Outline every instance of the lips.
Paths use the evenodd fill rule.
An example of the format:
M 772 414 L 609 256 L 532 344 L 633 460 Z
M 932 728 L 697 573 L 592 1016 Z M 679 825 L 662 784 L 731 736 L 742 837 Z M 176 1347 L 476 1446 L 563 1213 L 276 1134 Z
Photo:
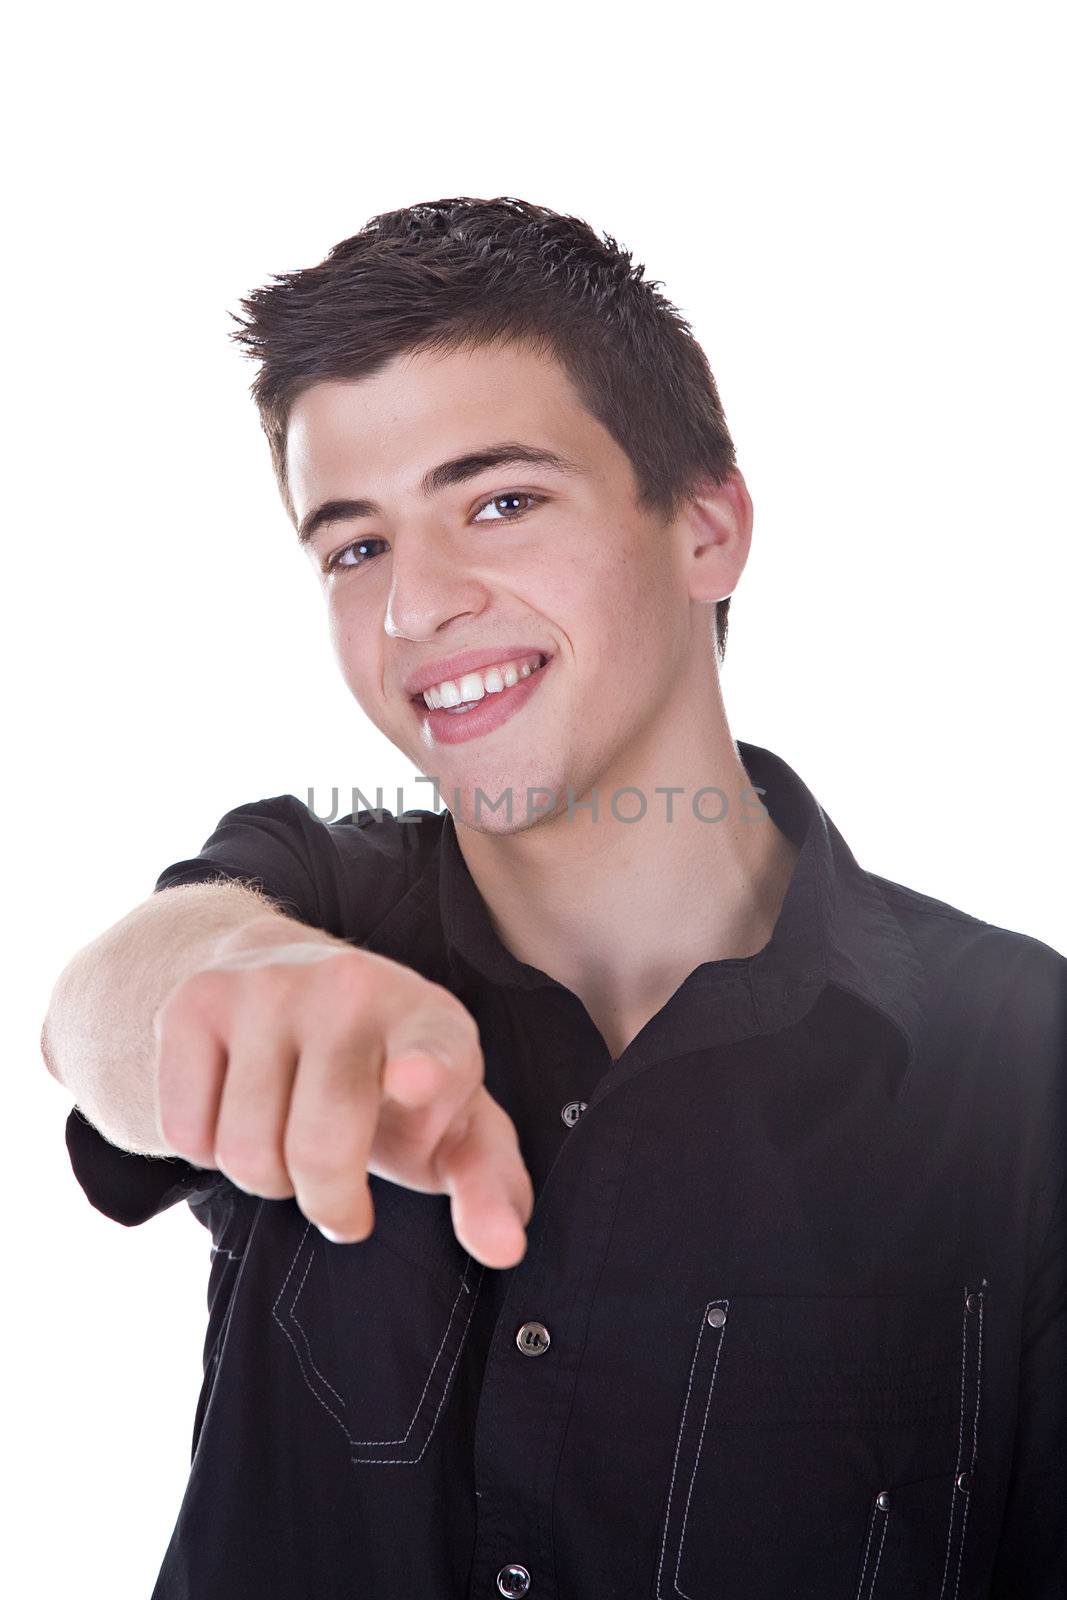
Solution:
M 422 693 L 428 688 L 446 680 L 458 681 L 465 673 L 480 671 L 503 662 L 539 655 L 545 660 L 551 659 L 551 652 L 540 646 L 528 644 L 502 645 L 464 652 L 430 663 L 410 675 L 402 686 L 412 701 L 421 700 Z
M 553 658 L 542 652 L 544 664 L 513 685 L 469 703 L 466 710 L 427 707 L 421 696 L 414 700 L 424 739 L 436 745 L 456 745 L 491 734 L 516 715 L 538 690 L 551 668 Z
M 450 716 L 464 716 L 491 699 L 504 698 L 529 678 L 540 672 L 547 663 L 546 658 L 543 654 L 538 657 L 536 665 L 531 665 L 526 674 L 520 673 L 514 683 L 506 683 L 499 690 L 492 690 L 487 687 L 483 695 L 471 700 L 464 700 L 454 706 L 431 707 L 430 709 L 439 710 Z M 417 696 L 417 704 L 425 705 L 424 695 Z

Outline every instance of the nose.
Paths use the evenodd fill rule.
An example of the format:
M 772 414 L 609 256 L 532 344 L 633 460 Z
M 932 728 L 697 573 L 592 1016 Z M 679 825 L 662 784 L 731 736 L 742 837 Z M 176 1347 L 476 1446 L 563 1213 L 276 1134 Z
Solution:
M 391 581 L 384 625 L 387 636 L 415 640 L 430 639 L 449 623 L 458 618 L 477 616 L 486 605 L 489 594 L 484 582 L 466 568 L 453 549 L 447 548 L 439 530 L 428 527 L 421 529 L 409 528 L 393 543 Z

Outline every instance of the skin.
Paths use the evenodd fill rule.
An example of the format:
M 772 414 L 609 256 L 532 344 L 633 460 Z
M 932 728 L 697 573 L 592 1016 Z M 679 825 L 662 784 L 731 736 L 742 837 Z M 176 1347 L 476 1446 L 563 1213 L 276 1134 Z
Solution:
M 371 379 L 313 384 L 292 407 L 287 443 L 290 490 L 297 522 L 326 498 L 368 498 L 381 504 L 383 516 L 329 523 L 306 548 L 324 592 L 332 641 L 344 680 L 369 720 L 426 775 L 435 777 L 456 824 L 461 851 L 499 937 L 512 954 L 563 982 L 581 998 L 615 1059 L 699 962 L 754 954 L 769 940 L 798 854 L 754 798 L 726 720 L 715 647 L 714 602 L 734 591 L 751 548 L 752 503 L 740 471 L 722 485 L 703 485 L 671 523 L 638 509 L 632 464 L 610 434 L 584 409 L 561 366 L 526 347 L 497 345 L 464 352 L 400 355 Z M 552 652 L 556 660 L 529 703 L 496 730 L 458 745 L 438 745 L 402 686 L 412 670 L 460 651 L 518 641 Z M 502 440 L 519 440 L 558 451 L 581 464 L 578 477 L 528 466 L 495 468 L 424 501 L 417 486 L 424 471 L 447 458 Z M 727 796 L 726 817 L 713 824 L 693 816 L 692 795 L 711 784 Z M 614 817 L 611 797 L 624 786 L 636 786 L 648 803 L 638 823 Z M 511 788 L 514 815 L 473 807 L 476 787 L 492 798 Z M 365 538 L 377 541 L 329 576 L 321 568 L 330 557 Z M 525 805 L 529 788 L 551 790 L 557 801 L 546 813 L 544 795 Z M 641 809 L 636 795 L 617 800 L 624 819 Z M 680 787 L 669 822 L 662 786 Z M 597 791 L 597 819 L 576 804 Z M 705 817 L 718 813 L 714 795 L 701 801 Z M 492 498 L 530 496 L 494 506 Z

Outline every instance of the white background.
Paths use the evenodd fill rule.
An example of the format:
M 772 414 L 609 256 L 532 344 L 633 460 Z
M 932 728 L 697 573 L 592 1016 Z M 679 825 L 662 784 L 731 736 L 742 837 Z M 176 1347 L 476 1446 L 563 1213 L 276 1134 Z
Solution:
M 148 1597 L 182 1499 L 199 1381 L 210 1238 L 184 1205 L 129 1231 L 92 1210 L 70 1172 L 62 1132 L 71 1097 L 44 1071 L 37 1038 L 53 981 L 72 953 L 146 897 L 163 866 L 196 852 L 225 809 L 248 799 L 322 786 L 405 786 L 407 805 L 431 805 L 408 763 L 361 720 L 330 655 L 319 589 L 279 503 L 248 385 L 254 370 L 225 337 L 239 297 L 277 273 L 311 265 L 376 212 L 445 195 L 513 195 L 580 215 L 621 242 L 690 320 L 714 369 L 757 514 L 752 555 L 733 603 L 723 686 L 734 736 L 775 749 L 802 774 L 865 866 L 987 919 L 1067 949 L 1062 838 L 1064 313 L 1062 56 L 1052 6 L 807 4 L 653 7 L 624 21 L 608 6 L 411 8 L 233 5 L 26 7 L 10 33 L 4 94 L 8 243 L 4 250 L 5 686 L 8 695 L 6 1048 L 7 1310 L 5 1560 L 26 1563 L 9 1594 Z

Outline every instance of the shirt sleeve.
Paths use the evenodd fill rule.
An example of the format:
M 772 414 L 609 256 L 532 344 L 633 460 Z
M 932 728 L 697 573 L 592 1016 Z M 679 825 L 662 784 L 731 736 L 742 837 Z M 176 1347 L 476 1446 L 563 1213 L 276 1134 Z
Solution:
M 160 873 L 155 885 L 156 892 L 174 886 L 215 881 L 234 881 L 252 884 L 275 902 L 287 915 L 334 933 L 338 919 L 336 853 L 330 828 L 293 795 L 282 795 L 241 805 L 225 813 L 196 856 L 174 862 Z
M 292 795 L 282 795 L 241 805 L 225 813 L 196 856 L 171 863 L 156 879 L 155 891 L 192 883 L 234 881 L 254 884 L 291 917 L 334 932 L 338 922 L 338 900 L 332 836 L 327 825 Z M 214 1189 L 230 1182 L 218 1171 L 201 1169 L 178 1157 L 145 1156 L 112 1145 L 75 1104 L 66 1121 L 66 1145 L 73 1172 L 91 1204 L 104 1215 L 128 1227 L 141 1224 L 182 1200 L 201 1201 Z
M 221 1172 L 199 1168 L 177 1157 L 160 1157 L 140 1155 L 112 1145 L 75 1104 L 68 1115 L 65 1134 L 66 1145 L 73 1172 L 90 1203 L 105 1216 L 128 1227 L 139 1225 L 184 1199 L 198 1203 L 229 1182 Z

